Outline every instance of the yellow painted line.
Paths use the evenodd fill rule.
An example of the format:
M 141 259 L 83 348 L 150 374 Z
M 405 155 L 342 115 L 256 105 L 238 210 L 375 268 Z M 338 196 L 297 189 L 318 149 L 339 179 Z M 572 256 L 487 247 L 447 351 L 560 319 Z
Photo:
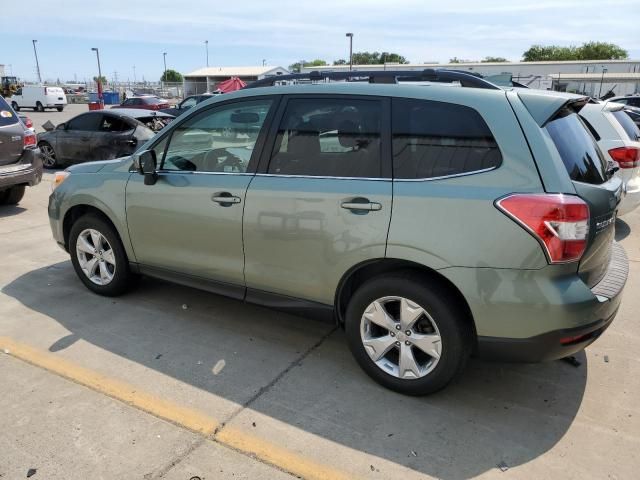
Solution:
M 109 396 L 153 415 L 184 427 L 192 431 L 206 435 L 211 435 L 220 424 L 217 420 L 207 415 L 192 409 L 183 407 L 148 393 L 140 391 L 137 387 L 76 365 L 59 356 L 39 350 L 6 337 L 0 337 L 0 349 L 5 351 L 12 356 L 68 379 L 98 392 Z
M 267 463 L 283 468 L 287 471 L 308 480 L 353 480 L 353 476 L 306 458 L 298 454 L 246 433 L 239 429 L 227 426 L 216 434 L 216 440 L 222 444 L 243 452 L 249 453 Z
M 217 420 L 199 411 L 181 406 L 140 390 L 132 385 L 77 365 L 59 356 L 40 350 L 6 337 L 0 337 L 0 350 L 14 357 L 41 368 L 125 403 L 160 418 L 205 436 L 220 444 L 249 455 L 307 480 L 352 480 L 353 476 L 314 461 L 303 456 L 233 427 L 225 426 L 213 437 L 214 432 L 222 425 Z

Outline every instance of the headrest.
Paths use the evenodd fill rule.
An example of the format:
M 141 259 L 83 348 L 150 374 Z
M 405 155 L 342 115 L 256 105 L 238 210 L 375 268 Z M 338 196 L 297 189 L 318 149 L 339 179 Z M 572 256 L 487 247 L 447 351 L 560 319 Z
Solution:
M 358 144 L 359 133 L 357 124 L 353 121 L 349 120 L 344 120 L 339 123 L 338 128 L 338 138 L 340 145 L 346 148 L 355 148 Z

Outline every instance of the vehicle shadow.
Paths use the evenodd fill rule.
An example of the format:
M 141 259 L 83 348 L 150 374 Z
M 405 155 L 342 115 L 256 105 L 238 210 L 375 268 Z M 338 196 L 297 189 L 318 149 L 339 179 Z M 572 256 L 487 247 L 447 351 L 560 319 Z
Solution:
M 18 215 L 23 212 L 27 210 L 26 209 L 17 205 L 3 205 L 5 206 L 0 206 L 0 218 L 10 217 L 13 216 Z
M 81 339 L 109 352 L 241 405 L 285 370 L 289 369 L 275 385 L 250 404 L 252 410 L 324 439 L 437 478 L 452 479 L 471 478 L 503 464 L 512 467 L 527 463 L 548 451 L 564 436 L 580 408 L 587 379 L 587 360 L 583 352 L 575 357 L 582 364 L 577 368 L 563 361 L 534 365 L 492 363 L 472 359 L 463 377 L 444 391 L 428 397 L 408 397 L 383 389 L 363 374 L 350 356 L 342 330 L 337 330 L 301 360 L 303 342 L 311 346 L 332 330 L 332 326 L 183 287 L 144 278 L 132 293 L 116 299 L 100 297 L 89 292 L 76 277 L 69 261 L 30 271 L 5 286 L 1 292 L 62 324 L 70 333 L 51 344 L 50 352 L 62 351 Z M 228 361 L 223 375 L 210 374 L 219 358 L 233 358 L 234 352 L 241 355 L 236 362 Z M 294 363 L 274 365 L 272 358 L 286 351 L 299 356 Z M 206 368 L 193 367 L 200 362 Z
M 620 241 L 628 237 L 631 232 L 631 227 L 623 220 L 617 217 L 615 224 L 615 240 Z

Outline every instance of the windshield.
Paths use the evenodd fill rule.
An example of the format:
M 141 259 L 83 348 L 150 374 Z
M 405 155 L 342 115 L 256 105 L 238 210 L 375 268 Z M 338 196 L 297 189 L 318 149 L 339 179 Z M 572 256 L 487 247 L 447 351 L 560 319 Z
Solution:
M 592 184 L 603 184 L 607 179 L 607 162 L 598 147 L 594 138 L 576 113 L 566 108 L 545 127 L 552 139 L 572 180 Z
M 0 127 L 11 125 L 18 123 L 18 118 L 13 110 L 1 96 L 0 99 Z

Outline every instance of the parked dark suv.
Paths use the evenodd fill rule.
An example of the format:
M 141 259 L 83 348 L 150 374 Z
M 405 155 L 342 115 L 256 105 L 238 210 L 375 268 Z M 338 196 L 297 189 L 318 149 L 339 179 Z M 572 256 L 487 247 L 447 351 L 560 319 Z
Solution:
M 90 290 L 107 296 L 124 293 L 133 274 L 140 273 L 181 283 L 243 300 L 308 315 L 324 315 L 344 326 L 352 353 L 366 373 L 385 386 L 409 394 L 425 394 L 442 388 L 462 371 L 470 354 L 520 361 L 550 360 L 570 355 L 588 346 L 610 325 L 618 309 L 627 276 L 627 260 L 623 249 L 614 241 L 614 223 L 623 188 L 577 112 L 590 100 L 586 97 L 521 89 L 504 90 L 479 78 L 457 72 L 435 72 L 436 79 L 454 78 L 463 87 L 349 82 L 251 88 L 205 101 L 164 129 L 129 159 L 80 165 L 61 172 L 48 206 L 54 239 L 69 252 L 77 275 Z M 386 72 L 385 83 L 395 80 Z
M 36 134 L 28 130 L 11 107 L 7 103 L 4 98 L 0 97 L 0 204 L 17 204 L 23 197 L 26 186 L 33 186 L 39 183 L 42 177 L 42 162 L 39 150 L 37 148 Z

